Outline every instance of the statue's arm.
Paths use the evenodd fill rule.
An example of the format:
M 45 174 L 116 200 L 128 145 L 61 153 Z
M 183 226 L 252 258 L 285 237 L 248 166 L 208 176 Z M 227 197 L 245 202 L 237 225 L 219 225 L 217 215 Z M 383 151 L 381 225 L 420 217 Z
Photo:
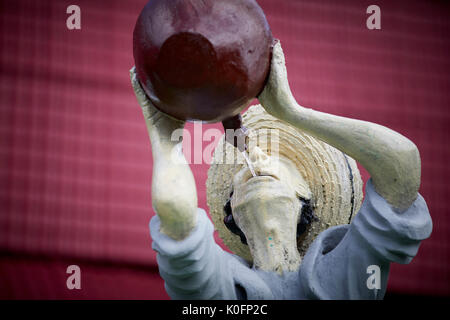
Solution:
M 290 90 L 288 81 L 283 52 L 279 41 L 274 48 L 270 75 L 265 88 L 258 98 L 266 111 L 317 138 L 331 145 L 349 155 L 363 165 L 370 173 L 375 190 L 392 206 L 400 212 L 404 211 L 413 203 L 417 196 L 420 183 L 421 165 L 419 152 L 415 144 L 405 137 L 394 131 L 383 126 L 368 122 L 333 115 L 302 107 L 297 103 Z
M 138 101 L 142 108 L 146 124 L 152 147 L 153 163 L 152 190 L 152 204 L 161 221 L 160 231 L 173 239 L 178 240 L 186 238 L 196 225 L 197 213 L 197 197 L 195 180 L 182 152 L 182 142 L 178 140 L 180 134 L 175 134 L 184 128 L 184 122 L 171 118 L 157 110 L 147 98 L 136 77 L 134 66 L 130 71 L 131 82 Z M 176 139 L 172 139 L 173 132 Z

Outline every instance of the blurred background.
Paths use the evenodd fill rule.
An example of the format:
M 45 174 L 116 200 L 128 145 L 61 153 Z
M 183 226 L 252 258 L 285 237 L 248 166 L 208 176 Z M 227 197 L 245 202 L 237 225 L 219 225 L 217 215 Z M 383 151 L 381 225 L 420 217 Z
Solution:
M 132 35 L 135 22 L 147 0 L 44 0 L 0 0 L 0 299 L 168 299 L 163 282 L 159 275 L 148 229 L 149 220 L 153 215 L 150 188 L 152 165 L 151 149 L 142 115 L 129 82 L 128 70 L 133 66 Z M 427 201 L 434 225 L 432 236 L 423 242 L 417 256 L 410 265 L 392 264 L 387 298 L 421 296 L 450 296 L 450 210 L 446 202 L 450 197 L 449 136 L 450 112 L 450 4 L 444 1 L 344 1 L 258 0 L 266 15 L 275 37 L 279 38 L 284 48 L 291 87 L 300 104 L 322 111 L 379 123 L 405 135 L 417 144 L 422 156 L 422 183 L 420 192 Z M 196 179 L 200 207 L 207 209 L 205 187 L 208 164 L 191 165 Z M 68 30 L 66 7 L 76 3 L 81 9 L 81 30 Z M 381 30 L 368 30 L 366 8 L 375 3 L 381 8 Z M 68 290 L 66 268 L 74 264 L 81 267 L 81 290 Z M 364 182 L 368 179 L 367 172 L 363 171 Z M 204 125 L 204 129 L 220 125 Z

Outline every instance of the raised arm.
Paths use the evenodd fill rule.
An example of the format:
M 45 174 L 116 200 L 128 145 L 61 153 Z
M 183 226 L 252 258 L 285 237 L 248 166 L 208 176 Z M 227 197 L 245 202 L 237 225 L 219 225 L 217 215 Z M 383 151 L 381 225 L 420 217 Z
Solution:
M 178 240 L 185 239 L 196 225 L 197 213 L 197 198 L 196 187 L 193 175 L 188 165 L 182 152 L 182 141 L 172 141 L 171 137 L 173 132 L 178 129 L 183 129 L 185 123 L 169 117 L 156 109 L 147 98 L 136 77 L 134 66 L 130 71 L 131 82 L 138 101 L 142 109 L 152 146 L 153 164 L 152 189 L 152 204 L 161 221 L 160 231 L 173 239 Z
M 284 55 L 279 41 L 274 47 L 270 74 L 267 85 L 258 98 L 267 112 L 278 118 L 283 120 L 346 153 L 362 164 L 370 173 L 375 190 L 392 206 L 399 212 L 406 210 L 416 199 L 420 183 L 420 156 L 416 145 L 405 137 L 394 131 L 378 124 L 328 114 L 303 107 L 298 104 L 292 94 L 288 82 Z

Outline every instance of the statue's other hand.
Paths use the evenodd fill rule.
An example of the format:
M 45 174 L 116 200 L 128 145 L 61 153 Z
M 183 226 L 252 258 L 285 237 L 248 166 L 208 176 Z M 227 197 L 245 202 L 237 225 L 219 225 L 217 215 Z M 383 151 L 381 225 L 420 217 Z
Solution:
M 165 135 L 170 134 L 175 130 L 184 127 L 185 122 L 171 117 L 160 111 L 156 108 L 148 98 L 139 82 L 137 78 L 136 69 L 134 65 L 130 70 L 130 77 L 133 89 L 139 104 L 141 107 L 146 121 L 149 126 L 149 129 L 157 129 L 160 133 Z
M 152 186 L 152 204 L 161 221 L 160 231 L 175 240 L 180 240 L 184 238 L 192 231 L 196 224 L 197 202 L 197 198 L 195 182 L 193 175 L 182 151 L 179 131 L 175 136 L 175 139 L 171 139 L 176 130 L 183 129 L 185 122 L 173 118 L 165 114 L 157 109 L 148 98 L 142 88 L 137 78 L 135 67 L 130 70 L 131 81 L 137 100 L 142 108 L 151 142 L 152 146 L 153 165 Z
M 270 72 L 265 86 L 258 98 L 260 102 L 266 111 L 273 116 L 282 119 L 286 118 L 290 108 L 296 104 L 291 92 L 287 76 L 284 53 L 279 40 L 276 40 L 272 53 Z

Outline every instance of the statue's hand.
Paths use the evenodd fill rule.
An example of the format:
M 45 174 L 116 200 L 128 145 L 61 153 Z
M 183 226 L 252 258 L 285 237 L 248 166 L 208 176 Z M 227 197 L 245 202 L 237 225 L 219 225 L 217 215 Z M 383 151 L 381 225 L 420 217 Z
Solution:
M 130 71 L 131 82 L 137 99 L 142 108 L 151 142 L 152 146 L 153 165 L 152 188 L 152 204 L 161 221 L 160 231 L 173 239 L 180 240 L 184 238 L 192 231 L 196 224 L 197 202 L 197 196 L 195 182 L 193 175 L 182 151 L 179 131 L 175 136 L 175 140 L 171 138 L 175 131 L 184 127 L 185 122 L 173 118 L 156 109 L 144 92 L 137 78 L 134 66 Z
M 258 97 L 259 101 L 267 112 L 273 116 L 283 120 L 287 117 L 293 105 L 297 105 L 292 95 L 288 81 L 284 54 L 279 40 L 277 40 L 272 52 L 272 57 L 270 71 L 268 80 L 262 92 Z
M 150 133 L 155 130 L 158 132 L 158 137 L 166 140 L 170 138 L 174 130 L 179 129 L 183 129 L 185 122 L 171 117 L 158 110 L 152 103 L 148 98 L 141 86 L 137 78 L 136 70 L 134 66 L 130 70 L 130 77 L 132 85 L 134 91 L 139 104 L 141 107 Z

